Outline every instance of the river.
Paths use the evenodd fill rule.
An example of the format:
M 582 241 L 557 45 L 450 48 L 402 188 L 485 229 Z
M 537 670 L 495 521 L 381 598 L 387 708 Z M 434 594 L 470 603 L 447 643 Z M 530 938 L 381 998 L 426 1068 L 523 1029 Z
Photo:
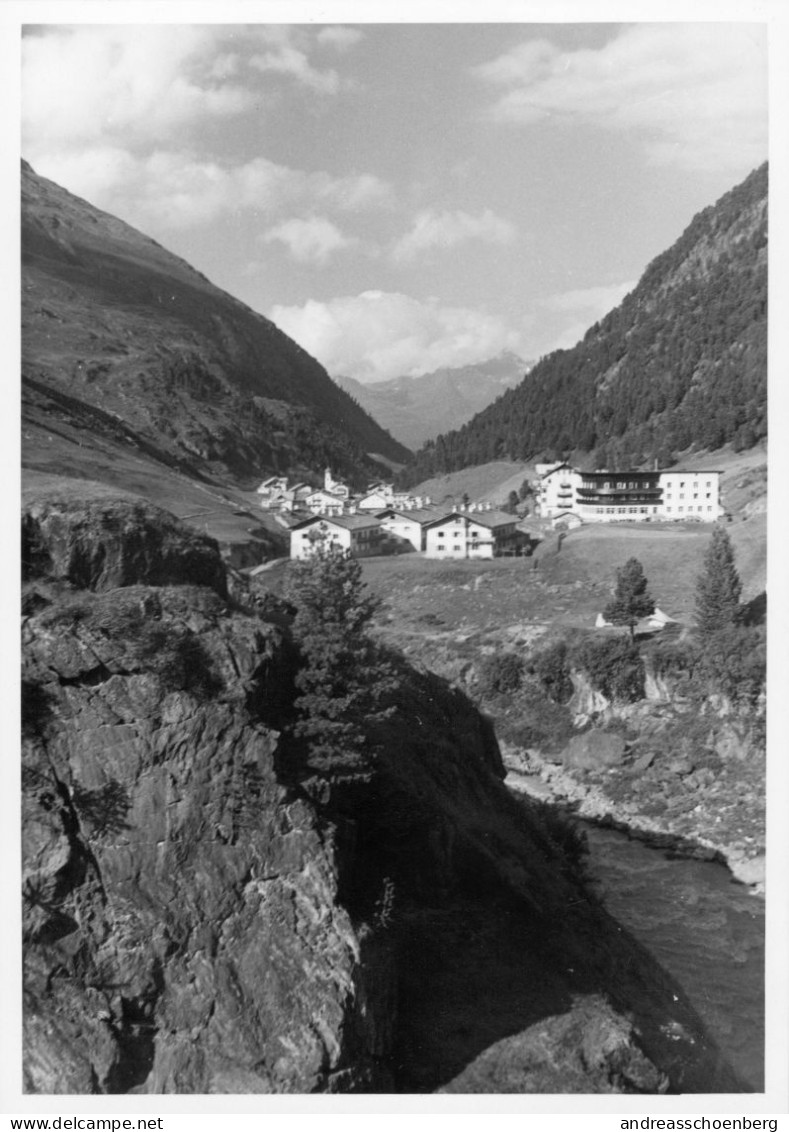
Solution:
M 595 889 L 613 916 L 638 939 L 680 984 L 730 1065 L 758 1093 L 764 1088 L 764 903 L 745 887 L 733 881 L 727 868 L 720 864 L 685 858 L 673 858 L 624 834 L 584 823 L 590 851 L 587 865 Z

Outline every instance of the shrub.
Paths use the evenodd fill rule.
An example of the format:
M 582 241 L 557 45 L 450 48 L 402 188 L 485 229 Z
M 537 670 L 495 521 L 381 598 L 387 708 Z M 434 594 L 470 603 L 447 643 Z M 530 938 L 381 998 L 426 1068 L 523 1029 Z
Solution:
M 611 637 L 599 639 L 588 638 L 576 647 L 573 659 L 587 674 L 593 686 L 611 700 L 634 702 L 643 698 L 645 675 L 643 660 L 637 646 L 629 639 L 622 637 Z
M 696 674 L 702 693 L 724 695 L 737 704 L 754 706 L 765 686 L 766 672 L 766 643 L 764 629 L 759 627 L 753 629 L 740 626 L 732 626 L 707 635 L 700 656 Z
M 550 700 L 558 704 L 567 704 L 573 693 L 573 686 L 570 674 L 569 650 L 565 641 L 559 641 L 534 655 L 529 661 L 528 671 L 536 677 Z
M 503 694 L 515 691 L 521 687 L 524 668 L 523 662 L 519 655 L 513 652 L 498 652 L 485 657 L 479 665 L 478 680 L 481 689 L 484 695 Z

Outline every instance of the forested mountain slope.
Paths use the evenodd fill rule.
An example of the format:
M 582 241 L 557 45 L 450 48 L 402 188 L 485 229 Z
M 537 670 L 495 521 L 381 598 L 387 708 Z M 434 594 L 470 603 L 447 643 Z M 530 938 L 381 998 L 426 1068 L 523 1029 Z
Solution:
M 328 463 L 343 476 L 361 481 L 381 471 L 369 459 L 371 453 L 400 464 L 409 454 L 328 377 L 324 369 L 271 322 L 210 283 L 202 274 L 143 234 L 38 175 L 24 162 L 22 168 L 22 293 L 23 408 L 26 431 L 23 459 L 32 468 L 76 430 L 89 437 L 102 433 L 127 452 L 129 444 L 152 461 L 196 475 L 252 480 L 267 470 L 303 469 L 320 473 Z M 70 463 L 79 463 L 79 446 L 71 442 Z
M 419 451 L 407 474 L 410 482 L 496 459 L 525 459 L 541 453 L 558 456 L 583 449 L 597 466 L 631 466 L 656 457 L 661 464 L 671 464 L 674 454 L 693 446 L 709 450 L 731 442 L 736 449 L 748 448 L 766 435 L 767 307 L 767 212 L 768 172 L 766 164 L 754 171 L 746 180 L 696 216 L 677 242 L 649 265 L 635 289 L 573 348 L 557 351 L 540 360 L 517 387 L 509 391 L 462 428 L 439 437 Z

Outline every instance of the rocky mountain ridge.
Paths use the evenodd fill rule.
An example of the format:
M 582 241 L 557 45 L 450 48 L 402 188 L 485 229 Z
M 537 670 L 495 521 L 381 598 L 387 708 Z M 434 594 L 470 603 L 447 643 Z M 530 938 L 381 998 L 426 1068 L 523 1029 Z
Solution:
M 437 677 L 401 665 L 397 708 L 376 737 L 381 752 L 374 778 L 362 792 L 302 777 L 291 731 L 297 657 L 289 640 L 289 610 L 275 599 L 227 583 L 215 543 L 180 527 L 155 508 L 124 497 L 85 504 L 66 491 L 59 497 L 28 493 L 24 518 L 23 907 L 25 978 L 25 1088 L 32 1093 L 252 1093 L 465 1091 L 562 1092 L 736 1091 L 743 1088 L 704 1033 L 683 992 L 587 893 L 558 831 L 535 807 L 519 805 L 502 785 L 504 770 L 492 728 L 464 696 Z
M 22 261 L 23 461 L 26 467 L 52 471 L 52 451 L 61 450 L 60 464 L 69 463 L 69 473 L 98 479 L 102 462 L 87 466 L 89 444 L 100 434 L 123 457 L 131 448 L 163 477 L 178 472 L 199 480 L 217 479 L 251 486 L 267 472 L 295 470 L 322 474 L 325 465 L 360 484 L 383 470 L 373 457 L 398 465 L 409 455 L 330 379 L 321 366 L 268 320 L 214 286 L 196 270 L 141 233 L 40 176 L 22 162 Z
M 405 376 L 374 383 L 362 383 L 348 377 L 339 376 L 335 380 L 376 420 L 403 444 L 414 450 L 431 438 L 464 424 L 508 389 L 516 385 L 532 365 L 508 350 L 488 361 L 457 367 L 446 367 L 415 377 Z

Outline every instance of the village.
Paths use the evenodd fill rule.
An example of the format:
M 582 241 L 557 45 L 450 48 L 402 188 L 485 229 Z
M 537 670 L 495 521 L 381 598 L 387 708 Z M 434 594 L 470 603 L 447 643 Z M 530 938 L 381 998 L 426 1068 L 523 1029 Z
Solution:
M 527 553 L 531 543 L 529 535 L 518 529 L 521 516 L 496 509 L 491 502 L 465 502 L 451 508 L 434 506 L 431 497 L 395 491 L 392 483 L 379 481 L 369 485 L 365 494 L 354 496 L 347 485 L 335 479 L 330 469 L 326 469 L 322 488 L 316 489 L 305 483 L 290 484 L 286 476 L 268 477 L 257 489 L 261 507 L 271 513 L 290 532 L 290 558 L 298 559 L 308 558 L 317 542 L 327 541 L 355 557 L 418 552 L 433 558 L 486 558 Z
M 521 526 L 522 514 L 512 501 L 498 507 L 486 500 L 435 505 L 430 496 L 397 491 L 391 482 L 379 481 L 368 484 L 366 492 L 356 495 L 327 468 L 321 488 L 280 475 L 267 477 L 257 489 L 260 506 L 290 533 L 290 558 L 306 559 L 317 543 L 329 542 L 356 558 L 417 552 L 429 558 L 478 559 L 529 554 L 545 531 L 567 531 L 586 523 L 638 522 L 713 522 L 722 515 L 718 470 L 581 471 L 564 462 L 535 465 L 536 478 L 529 485 L 533 502 L 531 530 Z

